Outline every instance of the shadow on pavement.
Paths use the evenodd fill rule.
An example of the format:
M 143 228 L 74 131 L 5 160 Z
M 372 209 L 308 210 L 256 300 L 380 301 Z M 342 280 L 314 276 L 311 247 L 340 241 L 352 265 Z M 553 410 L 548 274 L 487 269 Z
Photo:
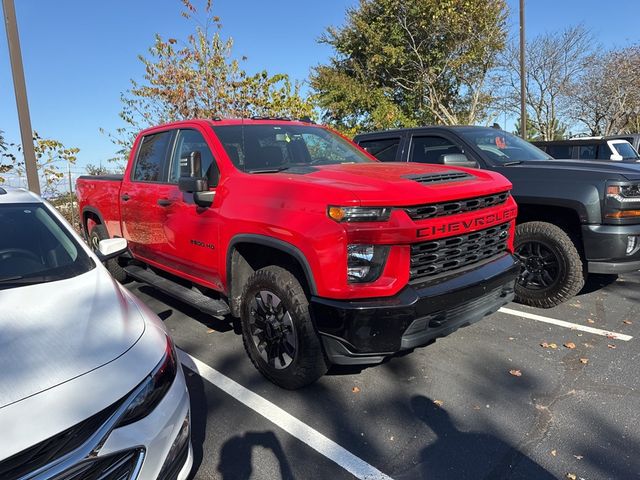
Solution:
M 403 478 L 448 479 L 501 479 L 524 478 L 540 480 L 556 478 L 531 459 L 494 435 L 481 432 L 464 432 L 457 429 L 446 410 L 438 406 L 430 399 L 419 394 L 411 399 L 411 407 L 416 418 L 420 420 L 433 431 L 438 438 L 420 451 L 420 464 Z
M 253 470 L 252 454 L 255 447 L 260 447 L 272 451 L 278 462 L 280 473 L 280 478 L 284 480 L 293 480 L 294 476 L 283 449 L 275 434 L 269 430 L 264 432 L 247 432 L 242 435 L 235 436 L 228 440 L 223 446 L 220 453 L 220 461 L 218 465 L 218 471 L 221 473 L 223 480 L 247 480 L 251 477 Z

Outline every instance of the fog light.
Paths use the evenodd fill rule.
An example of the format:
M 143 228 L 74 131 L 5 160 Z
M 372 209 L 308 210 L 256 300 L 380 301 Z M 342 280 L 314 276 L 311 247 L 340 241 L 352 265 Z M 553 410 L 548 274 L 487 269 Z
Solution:
M 353 244 L 347 246 L 347 273 L 348 281 L 352 283 L 361 283 L 375 281 L 380 275 L 385 263 L 389 247 L 376 245 L 367 245 Z
M 638 250 L 639 245 L 638 238 L 637 236 L 628 236 L 627 243 L 626 253 L 627 255 L 631 255 L 637 252 Z

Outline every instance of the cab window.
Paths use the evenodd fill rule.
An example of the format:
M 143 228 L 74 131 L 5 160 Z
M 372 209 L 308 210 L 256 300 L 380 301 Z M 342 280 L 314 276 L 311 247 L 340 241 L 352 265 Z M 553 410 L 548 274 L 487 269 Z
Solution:
M 396 137 L 392 138 L 388 138 L 371 140 L 366 140 L 359 142 L 359 145 L 381 161 L 395 161 L 400 141 L 400 137 Z
M 133 177 L 133 181 L 150 182 L 162 182 L 166 177 L 165 168 L 168 149 L 171 142 L 172 131 L 166 131 L 148 135 L 142 138 L 137 154 Z
M 210 182 L 210 186 L 213 186 L 214 180 L 218 178 L 218 168 L 210 149 L 203 136 L 198 130 L 183 129 L 178 132 L 171 162 L 171 168 L 169 178 L 169 183 L 178 183 L 180 175 L 180 159 L 187 157 L 193 152 L 199 152 L 201 160 L 201 169 L 200 176 L 208 178 Z
M 410 162 L 427 163 L 442 163 L 442 156 L 449 154 L 459 154 L 464 153 L 459 147 L 449 140 L 442 137 L 434 136 L 413 137 L 409 160 Z

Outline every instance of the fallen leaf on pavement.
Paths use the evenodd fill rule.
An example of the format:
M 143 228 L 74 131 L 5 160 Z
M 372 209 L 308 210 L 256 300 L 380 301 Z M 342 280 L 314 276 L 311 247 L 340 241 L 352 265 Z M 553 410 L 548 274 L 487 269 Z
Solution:
M 541 347 L 546 348 L 556 349 L 557 348 L 557 344 L 553 343 L 550 343 L 544 342 L 540 344 Z
M 522 372 L 521 371 L 516 369 L 513 369 L 508 372 L 511 374 L 511 375 L 519 377 L 522 376 Z
M 216 331 L 216 330 L 209 328 L 206 333 L 209 334 L 210 334 Z
M 571 473 L 567 473 L 566 476 L 567 479 L 572 480 L 577 480 L 577 476 L 575 474 Z
M 434 400 L 433 402 L 436 406 L 440 407 L 442 406 L 444 402 L 441 400 Z
M 629 325 L 631 325 L 633 322 L 629 320 L 624 320 L 623 323 Z
M 355 385 L 352 389 L 353 394 L 354 393 L 358 393 L 360 392 L 360 388 L 356 386 Z
M 476 405 L 472 407 L 474 408 L 472 409 L 476 410 L 480 410 L 481 407 L 477 405 Z
M 564 346 L 569 349 L 575 349 L 576 347 L 575 343 L 571 342 L 568 342 L 564 343 Z
M 612 333 L 608 333 L 607 336 L 607 338 L 612 339 L 617 339 L 617 336 L 616 335 Z
M 593 324 L 596 322 L 592 319 L 587 319 L 587 322 L 591 324 Z
M 588 358 L 581 358 L 579 359 L 582 364 L 588 364 L 589 361 Z
M 616 347 L 616 345 L 612 344 L 608 344 L 608 348 L 613 349 L 617 348 Z
M 576 459 L 580 460 L 584 458 L 582 455 L 573 455 Z
M 555 450 L 553 450 L 550 452 L 552 456 L 556 457 L 555 456 L 557 455 L 557 450 L 553 449 Z

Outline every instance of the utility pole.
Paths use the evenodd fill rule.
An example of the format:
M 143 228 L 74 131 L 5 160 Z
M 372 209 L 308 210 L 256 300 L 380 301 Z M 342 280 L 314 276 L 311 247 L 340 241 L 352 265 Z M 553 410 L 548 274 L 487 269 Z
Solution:
M 28 188 L 35 193 L 40 194 L 40 188 L 33 142 L 33 132 L 30 119 L 24 74 L 14 2 L 13 0 L 2 0 L 6 34 L 8 43 L 15 95 L 20 127 L 23 152 L 27 177 Z
M 68 161 L 68 170 L 69 192 L 69 203 L 71 223 L 74 228 L 76 227 L 75 220 L 75 209 L 73 197 L 73 187 L 71 169 L 71 162 Z
M 527 123 L 526 100 L 526 77 L 525 54 L 525 0 L 520 0 L 520 10 L 519 15 L 520 23 L 520 27 L 519 31 L 520 35 L 520 84 L 521 110 L 520 123 L 521 137 L 526 140 L 527 138 Z

